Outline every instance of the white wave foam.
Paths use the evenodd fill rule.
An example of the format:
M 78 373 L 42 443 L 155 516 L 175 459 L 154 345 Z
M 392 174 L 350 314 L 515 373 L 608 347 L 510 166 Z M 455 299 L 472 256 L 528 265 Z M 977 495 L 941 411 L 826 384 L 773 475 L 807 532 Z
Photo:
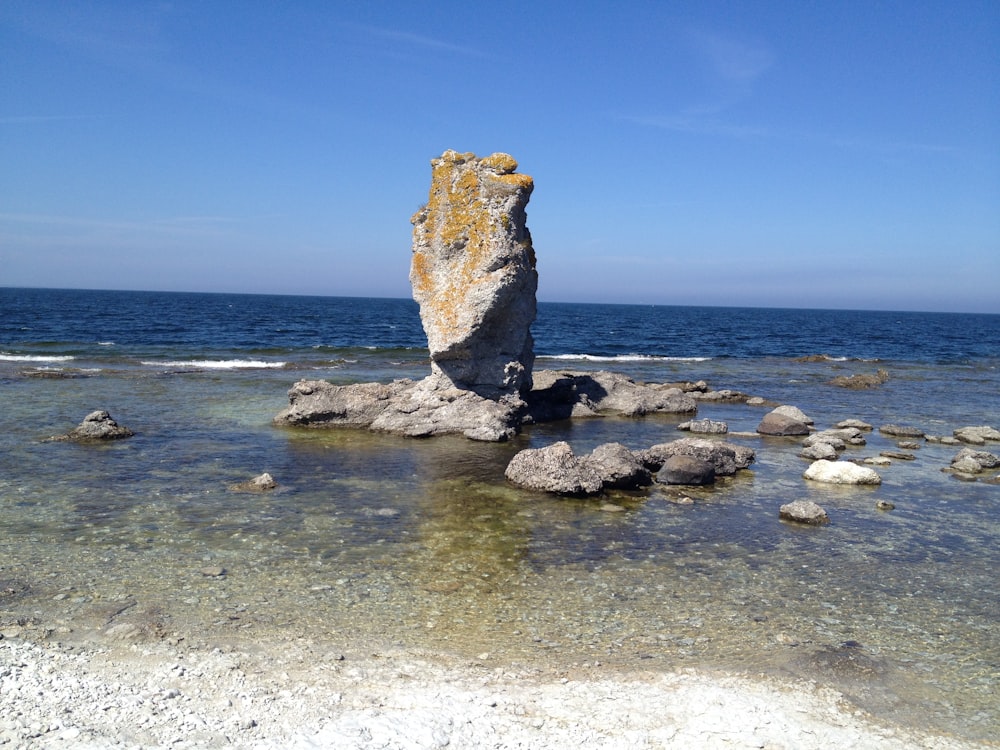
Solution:
M 0 353 L 0 361 L 21 362 L 61 362 L 72 361 L 75 357 L 67 355 L 13 355 Z
M 682 362 L 697 362 L 708 361 L 712 357 L 681 357 L 635 354 L 606 356 L 583 354 L 561 354 L 559 355 L 539 355 L 536 359 L 576 360 L 602 362 L 632 362 L 655 361 Z
M 142 361 L 141 364 L 148 366 L 176 368 L 205 369 L 258 369 L 281 368 L 285 367 L 286 362 L 272 362 L 256 360 L 193 360 L 189 361 Z

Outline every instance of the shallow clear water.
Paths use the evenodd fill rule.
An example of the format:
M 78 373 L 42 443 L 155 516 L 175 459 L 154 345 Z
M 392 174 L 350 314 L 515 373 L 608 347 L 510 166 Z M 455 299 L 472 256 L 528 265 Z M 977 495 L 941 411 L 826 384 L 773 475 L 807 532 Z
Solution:
M 943 471 L 959 448 L 924 442 L 911 460 L 878 469 L 884 484 L 873 488 L 828 488 L 805 481 L 795 440 L 730 435 L 758 452 L 752 470 L 701 489 L 654 488 L 592 500 L 572 500 L 523 491 L 503 482 L 503 469 L 515 451 L 565 438 L 580 452 L 612 439 L 637 449 L 679 437 L 678 418 L 600 419 L 536 426 L 509 444 L 481 444 L 458 438 L 411 440 L 356 431 L 301 431 L 275 428 L 270 420 L 286 403 L 285 391 L 304 369 L 144 367 L 119 354 L 83 372 L 64 363 L 8 360 L 0 377 L 0 625 L 97 638 L 122 618 L 142 624 L 148 637 L 168 636 L 209 643 L 228 638 L 268 641 L 309 637 L 338 649 L 395 645 L 443 650 L 472 658 L 563 666 L 601 663 L 605 668 L 650 669 L 703 666 L 806 677 L 839 688 L 864 708 L 894 721 L 990 740 L 1000 734 L 1000 605 L 995 582 L 1000 558 L 1000 484 L 959 481 Z M 834 375 L 873 371 L 875 364 L 856 361 L 799 362 L 783 354 L 705 359 L 539 359 L 535 367 L 614 368 L 651 381 L 697 380 L 800 406 L 823 428 L 848 417 L 918 426 L 939 435 L 969 424 L 1000 424 L 1000 375 L 990 358 L 881 360 L 892 378 L 877 390 L 849 391 L 826 384 Z M 310 376 L 345 381 L 425 375 L 421 356 L 399 357 L 398 341 L 386 352 L 324 364 L 306 353 Z M 106 408 L 137 436 L 106 446 L 42 441 L 48 436 L 66 432 L 95 408 Z M 701 403 L 698 416 L 728 421 L 731 432 L 753 432 L 766 407 Z M 818 528 L 797 527 L 777 520 L 779 505 L 810 498 L 826 508 L 833 522 Z M 267 470 L 281 485 L 273 494 L 235 493 L 229 486 Z M 897 445 L 876 431 L 848 457 L 874 456 Z M 193 348 L 171 343 L 163 358 L 194 360 Z M 228 344 L 213 355 L 223 361 L 246 355 Z M 889 513 L 875 509 L 878 499 L 896 504 Z M 211 566 L 225 569 L 222 577 L 202 573 Z

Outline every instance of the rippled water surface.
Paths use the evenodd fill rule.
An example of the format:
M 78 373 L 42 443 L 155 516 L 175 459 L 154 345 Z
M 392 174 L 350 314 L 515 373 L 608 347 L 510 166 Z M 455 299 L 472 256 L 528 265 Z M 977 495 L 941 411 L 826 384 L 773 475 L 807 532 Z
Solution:
M 803 677 L 836 686 L 862 707 L 893 721 L 993 740 L 999 734 L 1000 606 L 995 579 L 1000 562 L 1000 485 L 961 481 L 944 471 L 959 447 L 921 441 L 911 459 L 879 468 L 881 487 L 842 488 L 807 483 L 797 441 L 752 435 L 766 407 L 701 403 L 698 416 L 727 421 L 734 440 L 758 453 L 752 469 L 705 489 L 665 487 L 581 501 L 527 492 L 504 483 L 502 470 L 515 451 L 565 438 L 580 452 L 612 440 L 636 449 L 677 438 L 679 418 L 599 419 L 537 426 L 509 444 L 481 444 L 458 438 L 411 440 L 356 431 L 297 431 L 271 426 L 293 380 L 307 375 L 346 381 L 425 375 L 426 362 L 408 331 L 380 349 L 316 349 L 308 339 L 293 347 L 258 341 L 207 348 L 184 343 L 182 332 L 159 353 L 168 366 L 143 365 L 152 344 L 137 334 L 139 355 L 119 341 L 94 350 L 86 343 L 26 342 L 7 330 L 0 348 L 0 491 L 0 627 L 63 637 L 109 637 L 125 622 L 141 637 L 182 637 L 190 641 L 316 639 L 339 649 L 399 645 L 442 650 L 475 659 L 645 669 L 703 666 Z M 817 333 L 809 351 L 773 351 L 765 330 L 758 354 L 733 357 L 650 344 L 647 333 L 615 346 L 613 329 L 588 352 L 547 335 L 542 321 L 536 367 L 609 368 L 654 381 L 700 380 L 801 407 L 822 428 L 848 417 L 916 425 L 935 436 L 969 424 L 1000 424 L 1000 382 L 994 357 L 919 354 L 866 360 L 879 341 L 856 341 L 859 354 L 842 359 Z M 68 430 L 95 408 L 106 408 L 136 436 L 107 446 L 43 441 Z M 811 498 L 828 509 L 830 525 L 800 528 L 777 520 L 781 503 Z M 827 384 L 836 375 L 872 371 L 886 367 L 891 379 L 877 390 L 850 391 Z M 234 493 L 230 486 L 267 470 L 281 484 L 273 494 Z M 860 458 L 899 448 L 876 430 L 846 457 Z M 280 367 L 208 367 L 189 363 L 256 359 Z M 822 351 L 834 359 L 803 363 L 794 356 Z M 875 508 L 880 499 L 896 505 L 888 512 Z

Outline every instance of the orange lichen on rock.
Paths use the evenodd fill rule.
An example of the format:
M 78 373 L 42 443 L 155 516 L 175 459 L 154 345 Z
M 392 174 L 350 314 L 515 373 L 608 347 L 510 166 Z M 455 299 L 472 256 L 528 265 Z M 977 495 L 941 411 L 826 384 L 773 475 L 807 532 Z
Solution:
M 421 304 L 421 318 L 427 333 L 433 362 L 468 358 L 472 340 L 482 337 L 482 328 L 505 306 L 525 291 L 531 295 L 530 318 L 534 317 L 534 293 L 537 282 L 534 253 L 525 223 L 525 207 L 534 185 L 531 176 L 516 174 L 517 162 L 508 154 L 496 153 L 478 160 L 473 154 L 448 151 L 432 162 L 432 181 L 427 204 L 413 216 L 413 255 L 410 274 L 414 297 Z

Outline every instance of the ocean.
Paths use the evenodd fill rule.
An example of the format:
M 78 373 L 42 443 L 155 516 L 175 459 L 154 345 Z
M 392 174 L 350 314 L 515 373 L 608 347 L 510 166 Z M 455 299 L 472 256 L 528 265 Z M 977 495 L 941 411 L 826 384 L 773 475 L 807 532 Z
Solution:
M 1000 484 L 988 480 L 962 481 L 944 470 L 961 446 L 922 441 L 878 470 L 884 481 L 879 487 L 829 487 L 805 481 L 797 440 L 753 435 L 767 407 L 701 401 L 697 416 L 728 422 L 731 440 L 755 448 L 758 459 L 749 471 L 704 488 L 654 488 L 595 499 L 560 499 L 507 485 L 502 472 L 515 451 L 566 439 L 579 453 L 611 440 L 638 449 L 687 435 L 676 427 L 690 415 L 580 420 L 533 426 L 509 443 L 485 444 L 454 437 L 416 440 L 351 430 L 290 430 L 270 424 L 296 379 L 315 378 L 340 383 L 424 377 L 429 371 L 425 337 L 412 300 L 0 288 L 0 633 L 36 638 L 109 639 L 123 611 L 147 625 L 134 638 L 176 638 L 192 644 L 308 638 L 336 649 L 398 647 L 558 669 L 668 670 L 689 667 L 806 679 L 838 689 L 861 708 L 888 721 L 984 740 L 1000 738 L 1000 595 Z M 615 370 L 644 381 L 698 381 L 802 408 L 821 429 L 854 417 L 876 426 L 865 446 L 848 448 L 845 459 L 902 451 L 878 426 L 895 422 L 941 437 L 967 425 L 1000 425 L 1000 315 L 540 303 L 534 332 L 537 369 Z M 106 409 L 136 436 L 104 446 L 45 441 L 72 428 L 94 409 Z M 829 511 L 830 525 L 806 528 L 778 521 L 780 504 L 813 499 Z M 872 373 L 881 368 L 890 374 L 882 386 L 854 391 L 830 384 L 836 376 Z M 235 493 L 230 487 L 266 471 L 280 484 L 273 494 Z

